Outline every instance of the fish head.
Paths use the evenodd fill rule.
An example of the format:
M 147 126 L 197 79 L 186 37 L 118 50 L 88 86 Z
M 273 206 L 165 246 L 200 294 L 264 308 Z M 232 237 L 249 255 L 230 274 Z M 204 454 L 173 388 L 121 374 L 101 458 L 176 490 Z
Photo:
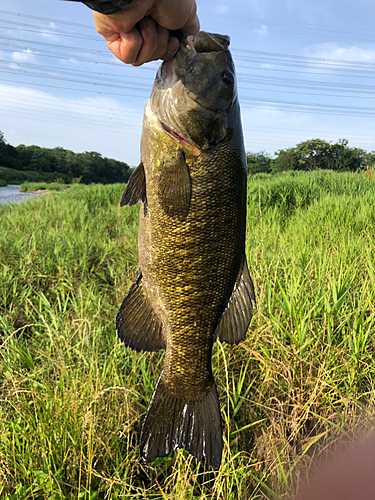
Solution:
M 229 37 L 200 31 L 194 36 L 190 36 L 180 43 L 180 47 L 174 58 L 170 61 L 162 64 L 158 71 L 150 101 L 152 110 L 159 120 L 164 130 L 182 143 L 206 150 L 224 141 L 229 132 L 228 119 L 234 104 L 237 100 L 236 81 L 233 61 L 229 49 Z

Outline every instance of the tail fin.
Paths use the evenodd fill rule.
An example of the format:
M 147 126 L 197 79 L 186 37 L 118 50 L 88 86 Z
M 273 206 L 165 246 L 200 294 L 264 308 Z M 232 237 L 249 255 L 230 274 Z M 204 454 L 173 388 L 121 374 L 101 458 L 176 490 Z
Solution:
M 140 456 L 147 462 L 152 462 L 158 457 L 163 457 L 168 455 L 177 448 L 184 448 L 199 460 L 204 459 L 205 463 L 216 467 L 220 466 L 222 454 L 222 435 L 220 409 L 216 387 L 214 380 L 212 387 L 199 399 L 195 401 L 185 401 L 171 394 L 165 382 L 159 376 L 143 425 L 140 440 Z

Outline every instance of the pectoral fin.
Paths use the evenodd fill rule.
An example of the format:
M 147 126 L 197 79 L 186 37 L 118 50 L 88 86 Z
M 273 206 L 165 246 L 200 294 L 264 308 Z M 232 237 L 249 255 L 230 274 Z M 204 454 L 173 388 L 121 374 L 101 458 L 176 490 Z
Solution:
M 189 173 L 184 154 L 180 151 L 176 157 L 168 160 L 163 167 L 158 182 L 158 196 L 163 209 L 168 216 L 179 216 L 186 219 L 190 207 L 191 191 L 191 182 Z
M 123 301 L 116 318 L 116 328 L 119 336 L 126 346 L 138 351 L 157 351 L 166 347 L 162 332 L 162 325 L 158 317 L 157 317 L 145 292 L 141 270 Z
M 230 344 L 237 344 L 246 339 L 246 333 L 253 315 L 253 311 L 256 306 L 256 302 L 253 283 L 249 272 L 246 257 L 244 257 L 244 262 L 236 282 L 231 296 L 226 308 L 219 321 L 215 334 L 220 340 Z
M 135 205 L 140 202 L 145 203 L 146 201 L 146 182 L 144 168 L 142 161 L 132 174 L 124 191 L 121 198 L 120 205 L 122 207 L 127 205 L 131 206 Z

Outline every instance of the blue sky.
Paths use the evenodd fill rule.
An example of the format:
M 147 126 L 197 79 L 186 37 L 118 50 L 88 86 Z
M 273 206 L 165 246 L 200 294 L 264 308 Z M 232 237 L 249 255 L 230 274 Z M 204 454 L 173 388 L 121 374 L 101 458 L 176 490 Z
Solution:
M 349 146 L 375 150 L 375 2 L 371 0 L 310 0 L 202 0 L 197 3 L 202 30 L 226 34 L 231 37 L 231 49 L 236 66 L 246 150 L 274 152 L 312 138 L 336 141 L 341 138 L 349 139 Z M 124 161 L 133 166 L 138 165 L 143 109 L 150 94 L 158 63 L 152 63 L 136 68 L 122 64 L 109 52 L 103 39 L 95 31 L 90 9 L 80 3 L 48 0 L 2 0 L 0 15 L 0 128 L 9 144 L 34 144 L 46 147 L 60 146 L 77 152 L 97 151 L 106 156 Z

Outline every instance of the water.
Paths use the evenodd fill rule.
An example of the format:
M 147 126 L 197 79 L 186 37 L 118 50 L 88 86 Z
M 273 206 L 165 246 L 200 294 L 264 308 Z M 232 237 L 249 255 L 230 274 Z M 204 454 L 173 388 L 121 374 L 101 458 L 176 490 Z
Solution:
M 40 196 L 39 194 L 29 193 L 24 193 L 20 192 L 20 185 L 9 185 L 5 187 L 0 187 L 0 204 L 4 204 L 12 202 L 19 202 L 26 201 L 27 199 L 36 197 Z

